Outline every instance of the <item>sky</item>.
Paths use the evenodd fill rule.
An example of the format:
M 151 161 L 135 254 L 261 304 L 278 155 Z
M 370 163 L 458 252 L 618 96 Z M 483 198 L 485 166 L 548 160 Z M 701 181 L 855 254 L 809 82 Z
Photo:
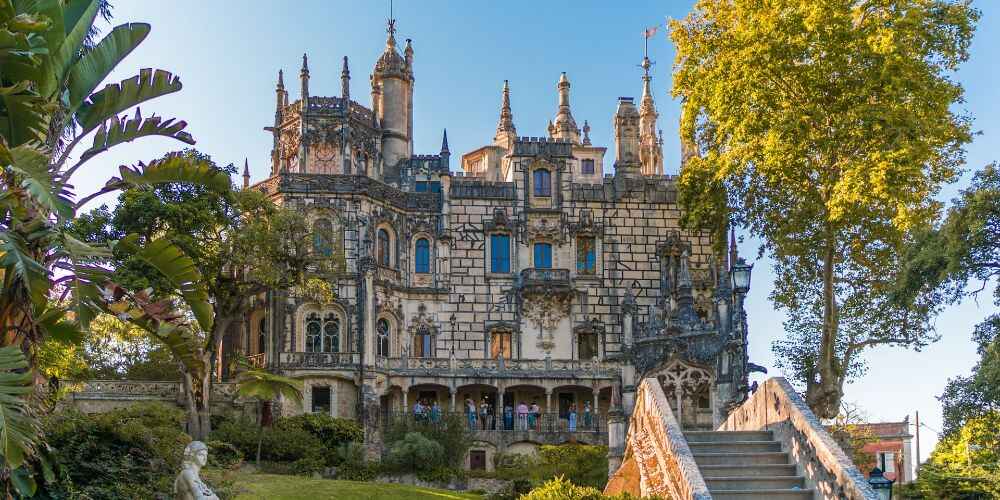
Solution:
M 608 2 L 559 0 L 486 2 L 430 0 L 396 0 L 394 7 L 399 42 L 411 37 L 415 53 L 414 152 L 427 155 L 439 152 L 443 129 L 447 129 L 455 169 L 459 155 L 491 142 L 497 123 L 502 82 L 510 79 L 513 114 L 519 135 L 543 136 L 557 108 L 556 82 L 564 70 L 571 81 L 571 110 L 579 124 L 588 119 L 594 144 L 613 148 L 611 121 L 618 96 L 640 96 L 644 28 L 661 26 L 648 47 L 653 62 L 653 90 L 660 116 L 667 173 L 677 173 L 680 157 L 677 136 L 679 103 L 669 97 L 670 73 L 674 52 L 663 26 L 666 18 L 683 18 L 691 8 L 693 0 Z M 351 98 L 370 106 L 369 74 L 384 45 L 388 0 L 271 2 L 262 0 L 173 0 L 165 3 L 143 0 L 114 0 L 113 20 L 105 28 L 127 22 L 151 22 L 150 37 L 107 79 L 111 82 L 130 77 L 149 66 L 170 71 L 181 77 L 183 91 L 142 105 L 143 112 L 186 120 L 199 148 L 220 164 L 248 162 L 254 183 L 268 175 L 271 135 L 262 129 L 273 122 L 277 71 L 283 69 L 291 100 L 298 99 L 302 53 L 309 53 L 310 95 L 318 96 L 340 95 L 341 58 L 349 56 L 352 75 Z M 865 375 L 847 386 L 845 400 L 857 404 L 874 421 L 897 421 L 918 411 L 927 428 L 921 430 L 921 457 L 928 457 L 941 424 L 939 396 L 948 378 L 968 374 L 978 358 L 970 337 L 973 325 L 995 310 L 987 294 L 943 311 L 934 324 L 942 339 L 919 352 L 897 348 L 876 348 L 864 353 L 870 367 Z M 974 170 L 1000 158 L 991 146 L 1000 139 L 1000 117 L 994 112 L 1000 99 L 1000 68 L 993 57 L 1000 46 L 1000 2 L 980 0 L 974 4 L 984 12 L 968 61 L 955 76 L 965 87 L 967 101 L 956 108 L 970 112 L 979 135 L 967 148 L 968 169 Z M 751 360 L 778 376 L 770 344 L 783 336 L 782 316 L 768 301 L 773 279 L 768 260 L 756 261 L 748 304 Z M 91 193 L 117 172 L 118 165 L 151 160 L 184 145 L 161 137 L 117 147 L 93 160 L 74 179 L 78 193 Z M 939 198 L 949 200 L 970 182 L 970 174 L 944 189 Z M 741 243 L 741 255 L 756 256 L 756 243 L 749 239 Z M 611 154 L 604 169 L 611 173 Z

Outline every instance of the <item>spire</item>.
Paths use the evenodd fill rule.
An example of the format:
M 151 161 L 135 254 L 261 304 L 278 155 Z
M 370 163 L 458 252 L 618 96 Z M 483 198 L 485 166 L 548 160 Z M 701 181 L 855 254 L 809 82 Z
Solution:
M 591 140 L 589 137 L 589 133 L 591 129 L 587 120 L 585 120 L 584 125 L 582 129 L 584 135 L 582 141 L 583 145 L 592 145 Z
M 651 90 L 651 78 L 650 69 L 653 65 L 648 56 L 648 38 L 647 40 L 647 48 L 644 52 L 644 56 L 640 65 L 643 71 L 642 79 L 643 83 L 642 95 L 639 107 L 640 156 L 641 172 L 645 175 L 663 175 L 662 149 L 661 142 L 657 136 L 656 123 L 658 116 Z
M 303 53 L 303 58 L 302 67 L 300 72 L 301 86 L 301 98 L 304 104 L 307 100 L 309 95 L 309 88 L 308 84 L 309 80 L 309 71 L 308 66 L 307 55 Z
M 342 97 L 345 101 L 349 101 L 350 97 L 350 72 L 349 68 L 348 57 L 344 55 L 341 75 L 342 91 Z
M 508 80 L 504 80 L 502 95 L 502 101 L 497 130 L 494 140 L 499 141 L 504 138 L 513 139 L 516 135 L 516 129 L 513 122 L 510 100 L 510 92 Z
M 448 130 L 444 129 L 441 149 L 441 153 L 442 155 L 446 154 L 450 154 L 449 146 L 448 145 L 448 140 L 447 131 Z
M 285 90 L 283 79 L 283 71 L 279 69 L 277 82 L 276 89 L 276 114 L 281 112 L 283 108 L 287 105 L 287 93 Z
M 406 62 L 407 66 L 412 66 L 413 61 L 413 57 L 414 51 L 412 45 L 412 40 L 408 38 L 406 40 L 406 46 L 404 50 L 404 59 Z
M 250 182 L 250 176 L 248 164 L 248 159 L 245 158 L 244 170 L 242 175 L 243 179 L 243 188 L 245 189 L 249 188 Z
M 735 232 L 735 228 L 731 226 L 730 229 L 729 261 L 729 267 L 731 271 L 733 267 L 736 264 L 738 256 Z
M 558 111 L 553 124 L 555 132 L 549 134 L 558 139 L 568 140 L 575 143 L 579 143 L 579 136 L 580 132 L 572 115 L 570 108 L 569 93 L 571 85 L 565 72 L 562 72 L 557 86 L 559 97 L 559 104 Z

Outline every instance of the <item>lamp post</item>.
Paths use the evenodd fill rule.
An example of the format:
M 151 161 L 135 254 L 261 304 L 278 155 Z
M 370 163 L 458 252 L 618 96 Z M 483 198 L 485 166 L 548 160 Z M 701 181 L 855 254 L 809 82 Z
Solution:
M 876 467 L 871 470 L 868 481 L 874 491 L 878 494 L 880 499 L 885 500 L 891 500 L 892 496 L 892 491 L 893 481 L 884 477 L 882 470 Z

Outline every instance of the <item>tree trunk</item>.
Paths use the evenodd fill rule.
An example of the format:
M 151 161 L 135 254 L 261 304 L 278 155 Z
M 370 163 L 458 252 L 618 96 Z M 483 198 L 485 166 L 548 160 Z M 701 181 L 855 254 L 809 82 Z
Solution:
M 842 395 L 842 385 L 843 379 L 837 358 L 836 345 L 839 329 L 839 315 L 835 285 L 836 276 L 835 269 L 836 250 L 834 237 L 828 235 L 824 252 L 823 283 L 823 323 L 817 363 L 818 381 L 811 376 L 807 383 L 806 400 L 813 411 L 819 418 L 833 418 L 837 415 Z
M 264 422 L 263 407 L 262 402 L 258 400 L 258 406 L 260 410 L 259 421 L 259 427 L 258 440 L 256 454 L 256 465 L 259 472 L 260 469 L 261 455 L 262 443 L 264 428 Z

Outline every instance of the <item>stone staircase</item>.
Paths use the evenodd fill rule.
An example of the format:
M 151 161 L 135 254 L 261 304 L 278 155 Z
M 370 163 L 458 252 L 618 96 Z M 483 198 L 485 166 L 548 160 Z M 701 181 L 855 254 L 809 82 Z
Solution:
M 782 451 L 780 442 L 774 440 L 771 431 L 686 431 L 685 435 L 689 448 L 714 500 L 814 500 L 814 490 L 805 488 L 805 479 L 797 474 L 796 466 L 790 462 L 788 453 Z

